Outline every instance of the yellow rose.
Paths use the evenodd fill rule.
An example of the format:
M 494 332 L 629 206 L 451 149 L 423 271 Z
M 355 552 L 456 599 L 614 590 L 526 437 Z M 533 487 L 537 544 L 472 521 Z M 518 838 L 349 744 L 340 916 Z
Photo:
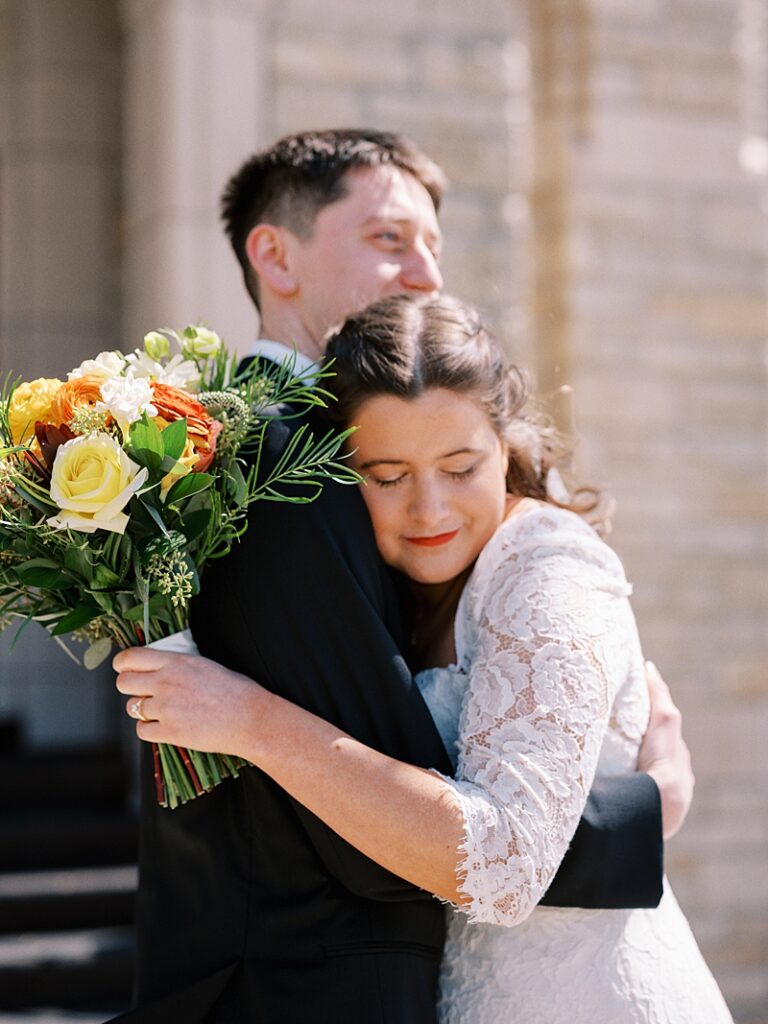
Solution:
M 15 389 L 8 408 L 8 419 L 13 443 L 19 445 L 34 436 L 35 425 L 37 421 L 50 422 L 52 401 L 64 382 L 57 379 L 40 378 L 31 382 L 24 382 Z
M 71 529 L 88 533 L 101 529 L 123 534 L 130 518 L 122 510 L 131 498 L 143 485 L 148 475 L 147 468 L 139 468 L 125 453 L 117 442 L 108 434 L 97 434 L 74 438 L 58 447 L 52 470 L 50 493 L 52 498 L 62 511 L 58 515 L 48 519 L 48 524 L 59 529 Z

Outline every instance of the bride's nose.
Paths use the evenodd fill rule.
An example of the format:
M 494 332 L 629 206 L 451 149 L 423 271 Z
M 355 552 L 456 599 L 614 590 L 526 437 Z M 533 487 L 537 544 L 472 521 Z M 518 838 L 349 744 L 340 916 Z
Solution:
M 412 491 L 409 513 L 412 520 L 417 524 L 426 528 L 440 525 L 446 520 L 448 509 L 443 490 L 435 480 L 418 481 Z

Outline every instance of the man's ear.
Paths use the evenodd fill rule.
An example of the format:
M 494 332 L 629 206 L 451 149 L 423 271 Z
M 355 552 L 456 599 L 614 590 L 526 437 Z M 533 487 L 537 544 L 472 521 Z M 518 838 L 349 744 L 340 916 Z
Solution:
M 278 226 L 267 224 L 259 224 L 250 231 L 245 241 L 245 250 L 251 266 L 258 277 L 261 289 L 265 287 L 283 297 L 291 297 L 298 289 L 298 285 L 289 268 L 285 240 L 285 229 Z

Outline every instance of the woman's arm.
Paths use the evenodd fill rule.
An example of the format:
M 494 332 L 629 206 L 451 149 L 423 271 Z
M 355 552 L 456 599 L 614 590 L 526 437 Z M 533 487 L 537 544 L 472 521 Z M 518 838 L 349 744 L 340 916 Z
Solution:
M 282 787 L 351 844 L 399 876 L 447 900 L 458 901 L 456 873 L 463 823 L 460 809 L 449 785 L 438 774 L 392 759 L 353 739 L 339 728 L 209 660 L 142 648 L 121 651 L 114 659 L 118 689 L 124 694 L 149 697 L 142 705 L 143 715 L 157 720 L 136 723 L 141 740 L 176 744 L 205 751 L 225 751 L 245 758 L 269 774 Z
M 473 917 L 512 924 L 526 916 L 546 889 L 571 839 L 589 791 L 609 706 L 610 674 L 599 636 L 579 630 L 579 614 L 588 614 L 594 626 L 596 606 L 602 606 L 605 620 L 617 597 L 583 588 L 584 569 L 577 552 L 567 550 L 546 560 L 558 584 L 552 594 L 541 576 L 541 564 L 525 558 L 501 567 L 490 609 L 495 619 L 479 643 L 462 730 L 462 781 L 452 781 L 377 753 L 332 725 L 208 661 L 143 650 L 124 651 L 114 660 L 122 693 L 150 695 L 142 710 L 156 721 L 137 725 L 140 738 L 239 754 L 267 772 L 282 787 L 358 849 L 391 871 L 446 900 L 472 905 Z M 535 620 L 542 631 L 520 643 L 511 636 Z M 518 621 L 517 594 L 525 605 L 525 622 Z

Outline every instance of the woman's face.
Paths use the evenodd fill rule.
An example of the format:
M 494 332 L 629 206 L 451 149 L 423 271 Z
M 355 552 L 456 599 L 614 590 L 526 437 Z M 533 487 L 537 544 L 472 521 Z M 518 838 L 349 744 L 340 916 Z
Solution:
M 485 412 L 471 398 L 435 387 L 418 398 L 407 401 L 393 396 L 378 396 L 365 401 L 353 418 L 359 428 L 352 440 L 358 446 L 353 458 L 354 467 L 368 480 L 361 490 L 372 520 L 378 547 L 384 560 L 417 582 L 436 583 L 450 580 L 472 564 L 505 516 L 507 505 L 505 481 L 508 455 Z

